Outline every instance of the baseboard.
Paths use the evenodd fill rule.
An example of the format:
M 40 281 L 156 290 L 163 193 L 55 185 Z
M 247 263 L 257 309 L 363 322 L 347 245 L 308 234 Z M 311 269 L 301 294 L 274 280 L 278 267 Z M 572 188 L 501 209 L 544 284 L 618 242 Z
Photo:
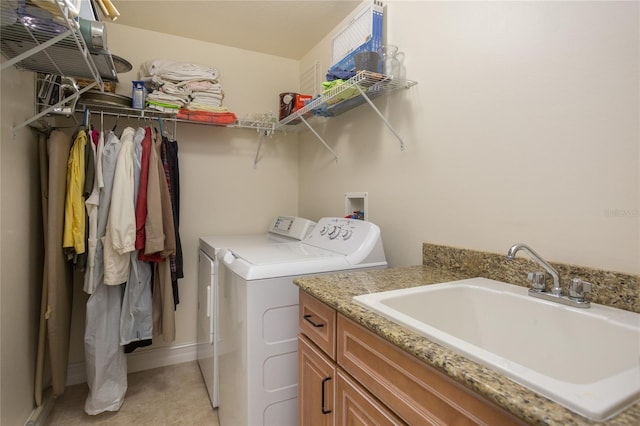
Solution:
M 190 343 L 188 344 L 146 349 L 143 348 L 126 355 L 127 359 L 128 373 L 140 371 L 197 360 L 197 343 Z M 66 385 L 69 386 L 86 382 L 86 369 L 85 362 L 68 364 Z
M 34 409 L 24 425 L 27 426 L 44 426 L 50 414 L 53 409 L 55 403 L 55 399 L 51 391 L 50 387 L 43 392 L 42 399 L 42 404 Z

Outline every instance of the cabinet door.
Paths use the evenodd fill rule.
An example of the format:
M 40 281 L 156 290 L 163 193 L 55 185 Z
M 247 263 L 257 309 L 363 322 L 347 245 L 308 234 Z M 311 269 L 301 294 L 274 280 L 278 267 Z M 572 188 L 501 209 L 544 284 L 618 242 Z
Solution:
M 298 426 L 334 426 L 334 408 L 335 364 L 329 359 L 303 335 L 298 335 L 298 342 Z
M 336 375 L 336 420 L 338 425 L 361 426 L 385 426 L 406 425 L 402 421 L 376 399 L 373 397 L 347 374 L 339 368 Z

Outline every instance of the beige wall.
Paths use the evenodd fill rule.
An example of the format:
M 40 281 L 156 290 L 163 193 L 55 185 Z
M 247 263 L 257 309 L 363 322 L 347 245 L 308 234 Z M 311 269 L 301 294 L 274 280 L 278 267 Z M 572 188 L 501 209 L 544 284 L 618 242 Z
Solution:
M 419 82 L 414 88 L 374 101 L 405 140 L 405 150 L 366 104 L 318 126 L 318 131 L 340 156 L 337 163 L 309 132 L 301 143 L 300 170 L 300 215 L 313 218 L 344 213 L 344 191 L 368 191 L 370 220 L 381 226 L 386 252 L 391 265 L 421 264 L 421 242 L 430 242 L 503 253 L 515 242 L 527 242 L 547 259 L 636 274 L 640 273 L 639 32 L 639 6 L 637 2 L 387 2 L 386 9 L 386 39 L 405 53 L 406 77 Z M 313 60 L 328 63 L 331 34 L 302 60 L 302 68 Z
M 369 191 L 369 219 L 381 226 L 390 265 L 419 264 L 422 241 L 505 253 L 512 242 L 526 241 L 548 259 L 637 274 L 640 270 L 640 192 L 638 130 L 638 3 L 554 2 L 391 2 L 387 5 L 387 38 L 405 52 L 407 77 L 419 82 L 414 88 L 374 101 L 405 140 L 406 151 L 366 105 L 316 127 L 341 157 L 337 163 L 314 136 L 304 132 L 299 149 L 296 134 L 278 135 L 266 140 L 257 169 L 252 168 L 258 140 L 256 132 L 179 123 L 181 183 L 181 231 L 185 260 L 185 279 L 180 281 L 181 301 L 177 313 L 177 345 L 195 342 L 197 241 L 200 235 L 262 232 L 275 214 L 297 214 L 315 219 L 344 213 L 344 191 Z M 41 267 L 30 262 L 28 255 L 41 255 L 38 186 L 33 138 L 29 129 L 18 131 L 14 140 L 11 127 L 31 114 L 31 75 L 10 69 L 2 72 L 1 105 L 1 281 L 0 294 L 2 398 L 0 424 L 22 424 L 32 408 L 33 376 Z M 300 62 L 109 24 L 110 50 L 135 64 L 133 72 L 122 75 L 118 92 L 128 94 L 140 62 L 158 57 L 199 62 L 219 67 L 226 96 L 224 103 L 240 116 L 277 110 L 277 93 L 297 89 L 298 73 L 318 60 L 324 73 L 328 65 L 330 36 Z M 70 362 L 83 361 L 84 298 L 77 297 Z
M 0 277 L 0 396 L 0 425 L 18 425 L 24 423 L 33 409 L 34 374 L 42 276 L 42 229 L 41 206 L 36 137 L 28 127 L 13 133 L 13 125 L 22 122 L 33 110 L 33 74 L 20 72 L 12 67 L 1 72 L 0 107 L 1 142 L 0 147 L 0 179 L 2 200 L 0 204 L 0 250 L 1 254 Z
M 298 214 L 298 144 L 295 135 L 278 134 L 265 139 L 257 166 L 252 168 L 260 135 L 253 129 L 229 129 L 203 125 L 179 123 L 176 130 L 179 150 L 181 213 L 180 232 L 184 258 L 184 279 L 179 280 L 180 303 L 176 312 L 176 339 L 170 346 L 192 345 L 196 339 L 197 285 L 197 250 L 199 237 L 204 235 L 257 233 L 264 232 L 275 214 Z M 200 63 L 218 68 L 220 72 L 219 80 L 225 93 L 224 105 L 240 117 L 271 111 L 277 114 L 279 93 L 297 88 L 298 80 L 297 61 L 114 24 L 108 24 L 109 50 L 132 63 L 133 71 L 119 75 L 118 93 L 131 95 L 131 81 L 137 79 L 140 63 L 157 58 Z M 70 364 L 84 361 L 83 333 L 84 329 L 84 297 L 78 297 L 75 304 L 78 314 L 74 320 Z M 167 345 L 161 341 L 139 351 L 150 350 Z M 127 124 L 136 126 L 145 122 L 132 119 Z M 97 125 L 100 118 L 96 113 L 92 118 Z M 113 120 L 108 117 L 104 126 L 110 126 Z M 121 130 L 126 122 L 121 119 L 118 126 Z M 173 133 L 175 128 L 171 123 L 167 128 Z
M 179 147 L 181 190 L 181 230 L 185 278 L 179 281 L 180 301 L 176 314 L 176 339 L 170 346 L 191 345 L 196 341 L 197 247 L 200 235 L 255 233 L 264 232 L 275 214 L 298 214 L 298 137 L 281 133 L 265 139 L 257 167 L 252 167 L 260 135 L 254 130 L 225 128 L 183 123 L 167 126 L 171 132 L 176 131 Z M 28 128 L 18 131 L 14 140 L 11 128 L 33 114 L 33 74 L 10 68 L 2 73 L 1 111 L 2 137 L 2 210 L 2 262 L 1 311 L 2 411 L 0 425 L 24 424 L 33 408 L 33 383 L 41 278 L 42 232 L 35 137 Z M 270 111 L 277 113 L 279 92 L 297 90 L 298 80 L 297 61 L 109 24 L 109 45 L 112 52 L 132 62 L 135 70 L 121 76 L 117 92 L 129 95 L 140 64 L 148 59 L 161 58 L 197 62 L 218 67 L 223 88 L 226 93 L 224 104 L 242 118 Z M 85 360 L 83 338 L 86 295 L 76 288 L 71 339 L 70 364 L 81 363 Z M 127 125 L 136 126 L 145 124 L 143 120 L 119 118 L 118 127 L 120 131 Z M 115 123 L 112 117 L 104 117 L 104 125 L 109 128 Z M 92 123 L 100 127 L 100 114 L 92 114 Z M 142 351 L 167 346 L 161 341 Z M 76 125 L 70 121 L 57 120 L 62 124 Z

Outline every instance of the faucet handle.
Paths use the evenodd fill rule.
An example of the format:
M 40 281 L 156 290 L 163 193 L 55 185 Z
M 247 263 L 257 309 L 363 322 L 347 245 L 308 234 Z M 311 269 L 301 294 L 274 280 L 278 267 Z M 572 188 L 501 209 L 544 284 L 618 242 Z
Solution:
M 545 291 L 546 287 L 545 279 L 546 281 L 546 276 L 544 272 L 529 272 L 527 278 L 532 284 L 532 290 L 539 292 Z
M 592 284 L 579 278 L 571 278 L 569 286 L 569 298 L 578 301 L 585 301 L 585 293 L 590 293 L 592 289 Z

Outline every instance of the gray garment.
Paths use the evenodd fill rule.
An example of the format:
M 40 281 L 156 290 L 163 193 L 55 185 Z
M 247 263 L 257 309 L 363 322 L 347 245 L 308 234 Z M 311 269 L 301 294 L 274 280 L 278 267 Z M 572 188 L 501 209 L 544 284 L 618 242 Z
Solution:
M 134 167 L 134 194 L 133 205 L 135 206 L 137 201 L 137 197 L 139 189 L 140 177 L 141 166 L 142 148 L 142 141 L 145 136 L 145 128 L 139 127 L 136 131 L 134 137 L 134 147 L 133 149 L 134 159 L 133 163 Z
M 153 324 L 152 311 L 151 276 L 151 264 L 138 260 L 139 251 L 131 252 L 131 264 L 129 278 L 126 284 L 120 322 L 120 344 L 125 345 L 135 341 L 152 339 Z
M 153 326 L 152 313 L 151 274 L 151 267 L 149 263 L 138 260 L 138 250 L 131 252 L 131 262 L 128 279 L 126 283 L 120 321 L 120 344 L 125 345 L 134 341 L 151 339 Z M 138 194 L 140 178 L 142 147 L 141 143 L 145 136 L 145 128 L 138 128 L 134 137 L 134 198 L 133 202 L 135 206 Z
M 100 133 L 98 146 L 97 149 L 93 143 L 88 143 L 94 152 L 95 170 L 95 177 L 91 194 L 85 201 L 88 219 L 87 257 L 87 262 L 85 272 L 83 289 L 88 294 L 92 294 L 95 288 L 95 280 L 94 270 L 96 259 L 96 247 L 99 239 L 97 235 L 97 222 L 100 191 L 103 185 L 102 180 L 102 152 L 104 148 L 104 133 Z
M 93 270 L 96 288 L 87 303 L 86 312 L 85 343 L 85 359 L 89 392 L 85 404 L 85 413 L 92 415 L 100 414 L 105 411 L 117 411 L 122 405 L 127 389 L 127 366 L 125 354 L 119 343 L 119 329 L 122 298 L 122 286 L 109 286 L 104 284 L 103 241 L 106 230 L 112 192 L 116 162 L 120 148 L 120 141 L 112 131 L 108 133 L 102 154 L 102 169 L 104 185 L 99 197 L 96 255 L 96 261 Z

